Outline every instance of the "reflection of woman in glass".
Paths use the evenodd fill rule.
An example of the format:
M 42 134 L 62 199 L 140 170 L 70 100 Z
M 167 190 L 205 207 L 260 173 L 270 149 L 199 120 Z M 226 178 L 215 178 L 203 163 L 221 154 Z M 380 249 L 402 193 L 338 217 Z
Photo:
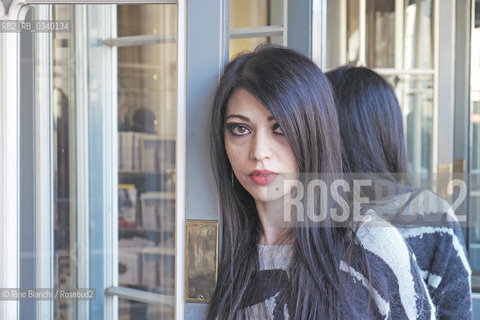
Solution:
M 284 189 L 283 182 L 294 177 L 305 183 L 304 173 L 322 173 L 327 184 L 332 181 L 332 175 L 342 171 L 339 131 L 332 93 L 327 79 L 311 60 L 288 49 L 276 47 L 259 47 L 255 52 L 241 55 L 227 65 L 216 93 L 213 107 L 211 140 L 213 167 L 219 191 L 222 228 L 222 252 L 217 284 L 210 306 L 207 319 L 351 319 L 394 318 L 425 319 L 434 317 L 434 311 L 419 272 L 413 265 L 413 256 L 395 228 L 371 228 L 365 224 L 359 226 L 335 227 L 335 221 L 328 213 L 320 223 L 308 218 L 287 225 L 283 220 L 285 213 L 299 216 L 299 211 L 284 212 L 283 202 L 294 190 Z M 322 209 L 335 209 L 335 203 L 328 197 L 315 197 L 312 205 L 306 206 L 307 218 L 318 214 Z
M 450 214 L 448 203 L 430 191 L 424 190 L 413 191 L 409 185 L 401 185 L 402 181 L 406 181 L 407 166 L 401 110 L 392 88 L 384 78 L 368 68 L 344 66 L 327 73 L 336 94 L 340 130 L 343 146 L 343 164 L 345 172 L 362 175 L 362 178 L 383 178 L 378 182 L 392 186 L 389 190 L 403 190 L 407 192 L 384 195 L 375 199 L 377 213 L 381 212 L 394 221 L 414 252 L 424 279 L 437 310 L 437 316 L 443 319 L 471 319 L 470 280 L 470 269 L 464 246 L 462 232 L 454 216 Z

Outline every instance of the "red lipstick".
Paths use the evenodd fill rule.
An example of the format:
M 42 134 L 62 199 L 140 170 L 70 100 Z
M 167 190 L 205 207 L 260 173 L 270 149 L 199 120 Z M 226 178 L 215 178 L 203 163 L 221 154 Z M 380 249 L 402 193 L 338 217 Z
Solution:
M 266 170 L 253 170 L 249 175 L 250 179 L 254 182 L 259 185 L 267 185 L 274 181 L 275 179 L 278 175 L 278 173 Z

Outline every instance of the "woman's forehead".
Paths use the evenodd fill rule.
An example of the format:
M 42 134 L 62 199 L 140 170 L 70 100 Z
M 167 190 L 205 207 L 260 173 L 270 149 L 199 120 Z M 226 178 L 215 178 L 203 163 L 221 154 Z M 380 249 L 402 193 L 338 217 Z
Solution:
M 239 88 L 234 91 L 230 97 L 227 104 L 226 115 L 226 120 L 229 115 L 238 114 L 245 116 L 251 120 L 258 120 L 259 117 L 264 118 L 271 122 L 274 118 L 269 110 L 253 95 L 248 91 L 242 88 Z

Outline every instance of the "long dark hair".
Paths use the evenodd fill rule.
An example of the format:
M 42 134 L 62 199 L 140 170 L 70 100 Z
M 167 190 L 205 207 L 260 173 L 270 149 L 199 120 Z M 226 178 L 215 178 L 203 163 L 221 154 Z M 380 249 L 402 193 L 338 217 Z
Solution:
M 248 299 L 248 281 L 259 267 L 257 246 L 262 232 L 262 228 L 253 199 L 234 176 L 225 150 L 224 139 L 224 127 L 226 108 L 230 97 L 236 89 L 243 88 L 256 97 L 268 110 L 278 122 L 296 158 L 301 173 L 340 173 L 342 168 L 339 130 L 332 91 L 328 80 L 318 67 L 308 58 L 287 48 L 272 46 L 261 46 L 252 53 L 246 53 L 237 57 L 226 66 L 215 95 L 211 124 L 211 153 L 213 169 L 219 191 L 222 229 L 222 251 L 217 284 L 208 313 L 207 319 L 231 319 L 237 316 L 239 311 Z M 321 228 L 308 222 L 291 229 L 294 241 L 292 262 L 289 268 L 291 284 L 289 303 L 292 307 L 289 315 L 295 319 L 340 319 L 350 315 L 347 294 L 338 266 L 341 259 L 348 259 L 348 253 L 355 231 L 350 228 L 332 228 L 327 217 Z M 366 262 L 363 266 L 368 269 Z
M 332 85 L 335 94 L 342 146 L 342 161 L 344 173 L 349 181 L 356 179 L 368 179 L 371 183 L 371 188 L 363 188 L 362 195 L 370 198 L 369 206 L 374 207 L 377 214 L 390 207 L 392 199 L 401 194 L 407 195 L 405 203 L 398 209 L 398 213 L 403 212 L 414 198 L 420 194 L 425 188 L 414 188 L 408 174 L 402 112 L 393 88 L 381 75 L 368 68 L 345 65 L 325 73 Z M 394 216 L 388 215 L 382 216 L 394 224 L 399 223 L 403 220 L 390 220 L 401 218 L 401 215 Z
M 338 116 L 342 141 L 342 154 L 343 166 L 346 172 L 358 173 L 362 172 L 377 173 L 407 173 L 407 165 L 402 113 L 394 91 L 390 84 L 381 76 L 370 68 L 346 65 L 333 70 L 326 73 L 334 89 L 336 99 Z

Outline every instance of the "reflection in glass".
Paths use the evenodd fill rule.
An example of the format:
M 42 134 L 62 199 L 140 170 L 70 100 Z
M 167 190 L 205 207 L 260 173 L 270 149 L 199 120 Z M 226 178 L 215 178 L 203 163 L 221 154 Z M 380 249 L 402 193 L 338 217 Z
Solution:
M 326 64 L 328 69 L 332 69 L 346 63 L 366 65 L 371 68 L 378 68 L 380 73 L 384 72 L 394 87 L 404 116 L 408 163 L 409 171 L 415 173 L 430 173 L 431 169 L 433 105 L 433 4 L 433 0 L 413 0 L 405 1 L 383 0 L 327 0 L 327 41 Z M 420 73 L 416 71 L 409 74 L 409 69 L 423 69 Z
M 120 300 L 118 312 L 121 319 L 174 319 L 175 271 L 176 160 L 177 108 L 177 5 L 137 6 L 89 6 L 51 5 L 51 20 L 69 20 L 70 32 L 51 32 L 51 39 L 51 69 L 39 59 L 37 72 L 51 71 L 51 96 L 47 100 L 52 103 L 53 114 L 52 151 L 54 194 L 54 236 L 53 275 L 55 288 L 72 290 L 95 282 L 95 276 L 104 271 L 93 269 L 109 259 L 111 249 L 96 241 L 88 230 L 100 233 L 99 239 L 104 240 L 103 233 L 109 227 L 95 225 L 96 219 L 111 218 L 112 212 L 97 210 L 98 203 L 109 200 L 100 192 L 96 194 L 93 190 L 109 189 L 101 183 L 109 183 L 95 176 L 86 178 L 78 175 L 118 169 L 118 256 L 119 266 L 111 272 L 118 272 L 119 285 L 156 293 L 153 299 L 169 296 L 169 304 L 160 306 Z M 74 299 L 54 299 L 54 319 L 78 319 L 85 312 L 92 312 L 99 305 L 104 307 L 103 294 L 97 290 L 97 300 L 88 303 Z M 107 137 L 118 134 L 118 168 L 111 168 L 110 163 L 83 163 L 88 159 L 105 159 L 101 156 L 89 158 L 88 151 L 103 147 L 103 133 Z M 112 93 L 118 97 L 118 132 L 102 133 L 97 137 L 93 135 L 112 114 L 102 114 L 103 110 L 109 110 Z M 112 36 L 95 15 L 117 13 L 118 30 Z M 100 37 L 113 37 L 120 36 L 119 47 L 110 47 Z M 36 33 L 38 46 L 43 49 L 48 35 Z M 105 62 L 114 64 L 118 70 L 104 70 Z M 35 97 L 43 102 L 46 97 L 41 92 Z M 85 258 L 90 264 L 91 270 L 84 269 Z M 116 80 L 108 77 L 111 73 L 119 75 Z M 110 56 L 117 56 L 117 61 L 107 61 Z M 112 87 L 119 89 L 114 93 L 108 90 Z M 40 74 L 40 80 L 50 75 Z M 92 194 L 84 194 L 87 188 Z M 91 243 L 82 243 L 89 238 Z
M 433 69 L 433 0 L 404 1 L 386 0 L 327 0 L 327 67 L 332 68 L 345 63 L 364 64 L 372 68 L 421 69 Z
M 274 25 L 285 26 L 283 17 L 284 11 L 284 0 L 230 0 L 230 29 L 258 27 Z M 231 39 L 230 42 L 230 49 L 229 54 L 230 58 L 234 57 L 235 55 L 244 51 L 253 51 L 257 45 L 265 42 L 283 45 L 283 36 L 273 36 L 271 37 L 263 37 Z
M 359 1 L 352 0 L 348 0 L 347 13 L 347 17 L 348 17 L 346 22 L 347 26 L 346 30 L 347 48 L 347 62 L 354 62 L 359 61 L 360 57 L 360 43 L 361 39 L 360 28 L 360 14 Z
M 268 15 L 269 3 L 271 1 L 265 0 L 231 0 L 230 3 L 230 29 L 251 27 L 255 27 L 268 25 L 269 13 Z
M 118 250 L 118 281 L 120 286 L 152 292 L 173 297 L 175 292 L 175 168 L 177 97 L 177 78 L 176 5 L 121 5 L 117 7 L 118 36 L 149 36 L 156 44 L 139 44 L 123 46 L 117 49 L 118 65 L 118 224 L 119 231 Z M 174 319 L 174 305 L 160 306 L 127 300 L 119 299 L 119 319 Z
M 253 51 L 256 47 L 262 43 L 269 42 L 267 38 L 263 37 L 259 38 L 247 38 L 231 39 L 230 42 L 230 59 L 233 59 L 236 55 L 246 51 Z
M 471 3 L 475 6 L 474 24 L 471 37 L 471 70 L 470 97 L 471 101 L 470 108 L 470 128 L 471 132 L 470 155 L 470 168 L 471 172 L 470 181 L 470 190 L 469 235 L 469 256 L 473 274 L 472 283 L 474 290 L 480 288 L 480 1 L 477 0 Z
M 121 5 L 117 6 L 117 36 L 119 37 L 143 35 L 153 35 L 170 36 L 175 37 L 176 35 L 175 29 L 177 13 L 177 5 Z
M 121 310 L 118 315 L 118 320 L 143 319 L 174 319 L 174 309 L 160 305 L 151 305 L 141 302 L 130 300 L 122 299 L 118 299 L 119 310 Z
M 472 175 L 470 180 L 471 194 L 471 212 L 473 213 L 471 217 L 471 234 L 470 238 L 472 245 L 475 243 L 480 243 L 480 218 L 478 213 L 480 212 L 480 147 L 479 149 L 480 141 L 480 101 L 472 101 L 472 109 L 471 126 L 472 130 L 471 171 Z M 475 263 L 476 269 L 480 269 L 480 261 L 471 261 Z
M 418 0 L 416 1 L 409 1 L 405 8 L 404 25 L 404 68 L 411 69 L 415 68 L 422 69 L 431 69 L 434 67 L 433 56 L 434 22 L 433 15 L 434 9 L 432 0 Z
M 74 49 L 72 45 L 73 35 L 70 31 L 69 33 L 53 33 L 52 63 L 53 73 L 52 81 L 53 87 L 53 125 L 53 141 L 54 184 L 54 284 L 57 289 L 72 289 L 77 288 L 77 278 L 75 273 L 77 245 L 75 241 L 76 217 L 76 208 L 75 203 L 76 195 L 75 170 L 76 146 L 72 142 L 75 138 L 75 122 L 76 116 L 75 107 L 74 74 L 75 66 Z M 54 319 L 72 319 L 75 312 L 76 305 L 74 300 L 54 300 Z M 53 6 L 52 13 L 54 20 L 68 20 L 73 21 L 74 11 L 73 6 Z
M 402 67 L 400 66 L 395 66 L 395 29 L 396 25 L 395 4 L 395 0 L 366 0 L 366 32 L 365 36 L 366 42 L 366 62 L 368 66 L 379 68 L 387 68 Z M 402 27 L 401 25 L 397 25 L 397 27 Z M 402 48 L 397 49 L 402 50 Z
M 432 138 L 433 104 L 433 75 L 396 75 L 394 76 L 387 76 L 387 78 L 393 86 L 402 109 L 406 139 L 408 170 L 412 173 L 417 174 L 421 173 L 425 174 L 431 172 Z
M 433 8 L 431 0 L 408 1 L 402 2 L 391 0 L 387 1 L 383 0 L 367 0 L 366 15 L 366 62 L 368 66 L 379 68 L 402 68 L 411 69 L 415 68 L 426 69 L 433 69 Z

